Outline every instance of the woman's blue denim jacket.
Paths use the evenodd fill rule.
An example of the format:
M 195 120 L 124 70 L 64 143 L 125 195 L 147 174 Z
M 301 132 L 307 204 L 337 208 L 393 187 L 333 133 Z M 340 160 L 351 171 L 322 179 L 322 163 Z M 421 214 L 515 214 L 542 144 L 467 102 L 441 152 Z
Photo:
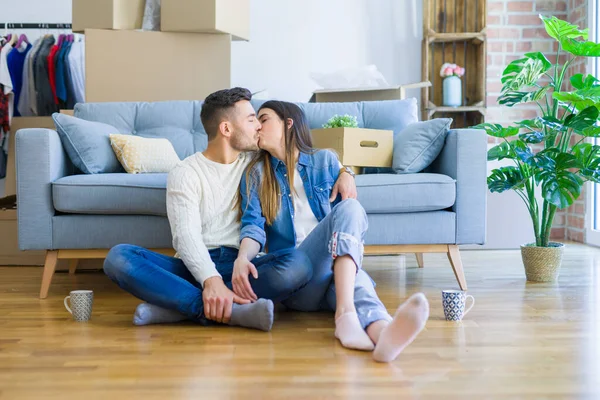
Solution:
M 285 163 L 271 155 L 271 164 L 275 171 L 275 175 L 280 188 L 281 200 L 278 216 L 272 225 L 267 225 L 263 215 L 258 193 L 260 178 L 264 170 L 264 163 L 257 163 L 250 174 L 250 182 L 247 182 L 246 172 L 243 174 L 241 182 L 242 213 L 240 243 L 243 238 L 251 238 L 260 244 L 262 252 L 266 242 L 268 245 L 268 251 L 275 251 L 296 246 L 296 235 L 293 223 L 294 213 L 292 193 L 289 186 Z M 340 164 L 335 154 L 328 150 L 319 150 L 312 154 L 300 153 L 296 168 L 302 180 L 310 206 L 317 220 L 321 221 L 331 210 L 332 205 L 329 200 L 333 186 L 337 180 L 340 169 Z M 250 195 L 246 195 L 248 184 L 250 184 Z M 339 200 L 339 196 L 334 200 L 334 206 Z

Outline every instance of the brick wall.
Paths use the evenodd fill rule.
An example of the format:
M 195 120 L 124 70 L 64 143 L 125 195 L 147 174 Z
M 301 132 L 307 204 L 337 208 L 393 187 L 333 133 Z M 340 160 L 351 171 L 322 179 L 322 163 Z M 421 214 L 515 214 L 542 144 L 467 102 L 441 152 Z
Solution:
M 502 85 L 500 81 L 503 69 L 509 62 L 522 57 L 524 53 L 532 51 L 542 51 L 553 63 L 556 58 L 557 42 L 548 36 L 538 15 L 552 15 L 578 25 L 583 28 L 587 26 L 587 0 L 534 0 L 524 1 L 502 0 L 488 0 L 487 95 L 487 111 L 486 122 L 509 124 L 514 121 L 537 116 L 539 110 L 536 104 L 524 105 L 511 108 L 497 105 L 497 99 L 500 94 Z M 552 233 L 552 239 L 584 242 L 585 192 L 569 209 L 557 212 Z M 569 73 L 585 72 L 585 61 L 571 65 Z M 490 143 L 496 143 L 495 138 L 489 137 Z

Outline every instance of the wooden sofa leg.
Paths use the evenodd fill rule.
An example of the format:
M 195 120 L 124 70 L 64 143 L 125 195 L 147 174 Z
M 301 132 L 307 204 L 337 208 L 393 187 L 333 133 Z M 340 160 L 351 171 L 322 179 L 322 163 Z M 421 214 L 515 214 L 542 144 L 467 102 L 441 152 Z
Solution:
M 423 253 L 415 253 L 416 258 L 417 262 L 419 268 L 424 268 L 424 260 Z
M 467 285 L 465 277 L 462 263 L 458 245 L 448 245 L 448 250 L 447 255 L 449 260 L 451 264 L 456 278 L 458 282 L 461 289 L 467 291 Z
M 49 289 L 56 267 L 58 259 L 58 250 L 49 250 L 46 254 L 45 262 L 40 292 L 40 298 L 43 299 L 47 297 Z
M 76 270 L 78 265 L 79 259 L 71 259 L 69 262 L 69 274 L 75 274 Z

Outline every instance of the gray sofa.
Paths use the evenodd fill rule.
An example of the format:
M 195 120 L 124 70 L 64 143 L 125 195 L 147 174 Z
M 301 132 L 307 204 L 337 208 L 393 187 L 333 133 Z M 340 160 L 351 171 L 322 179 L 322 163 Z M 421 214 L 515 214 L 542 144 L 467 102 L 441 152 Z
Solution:
M 172 255 L 172 239 L 166 215 L 165 193 L 167 175 L 113 173 L 89 175 L 78 173 L 66 154 L 57 131 L 48 129 L 24 129 L 16 133 L 16 145 L 19 246 L 21 250 L 47 250 L 47 254 L 40 296 L 46 298 L 58 258 L 72 259 L 71 268 L 73 273 L 79 258 L 103 258 L 111 247 L 120 243 L 132 243 Z M 437 159 L 421 174 L 369 174 L 357 176 L 358 197 L 368 215 L 369 229 L 365 239 L 366 254 L 416 253 L 421 267 L 423 252 L 446 252 L 461 288 L 466 289 L 466 283 L 458 249 L 459 244 L 483 244 L 485 240 L 486 188 L 486 163 L 487 141 L 483 130 L 451 130 Z M 169 138 L 181 159 L 203 150 L 208 142 L 200 118 L 201 101 L 173 101 L 152 103 L 89 103 L 76 105 L 74 115 L 82 119 L 108 123 L 124 134 Z M 392 129 L 396 134 L 406 126 L 417 121 L 417 107 L 415 98 L 405 100 L 347 103 L 298 103 L 306 113 L 312 128 L 318 128 L 334 114 L 358 115 L 359 126 L 377 129 Z M 258 107 L 262 102 L 253 100 L 253 106 Z

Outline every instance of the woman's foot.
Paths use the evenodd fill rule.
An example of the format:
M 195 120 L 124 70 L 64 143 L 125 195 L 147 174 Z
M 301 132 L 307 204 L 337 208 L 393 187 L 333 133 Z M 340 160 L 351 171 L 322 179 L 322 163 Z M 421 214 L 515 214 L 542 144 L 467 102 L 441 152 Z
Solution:
M 417 293 L 412 296 L 398 308 L 391 323 L 382 331 L 377 344 L 373 353 L 373 358 L 379 362 L 390 362 L 396 359 L 401 352 L 412 342 L 425 326 L 429 316 L 429 305 L 424 293 Z
M 335 332 L 335 337 L 340 340 L 341 343 L 344 347 L 359 350 L 368 351 L 372 351 L 375 346 L 361 325 L 357 313 L 354 311 L 344 313 L 335 319 L 335 323 L 336 327 Z

